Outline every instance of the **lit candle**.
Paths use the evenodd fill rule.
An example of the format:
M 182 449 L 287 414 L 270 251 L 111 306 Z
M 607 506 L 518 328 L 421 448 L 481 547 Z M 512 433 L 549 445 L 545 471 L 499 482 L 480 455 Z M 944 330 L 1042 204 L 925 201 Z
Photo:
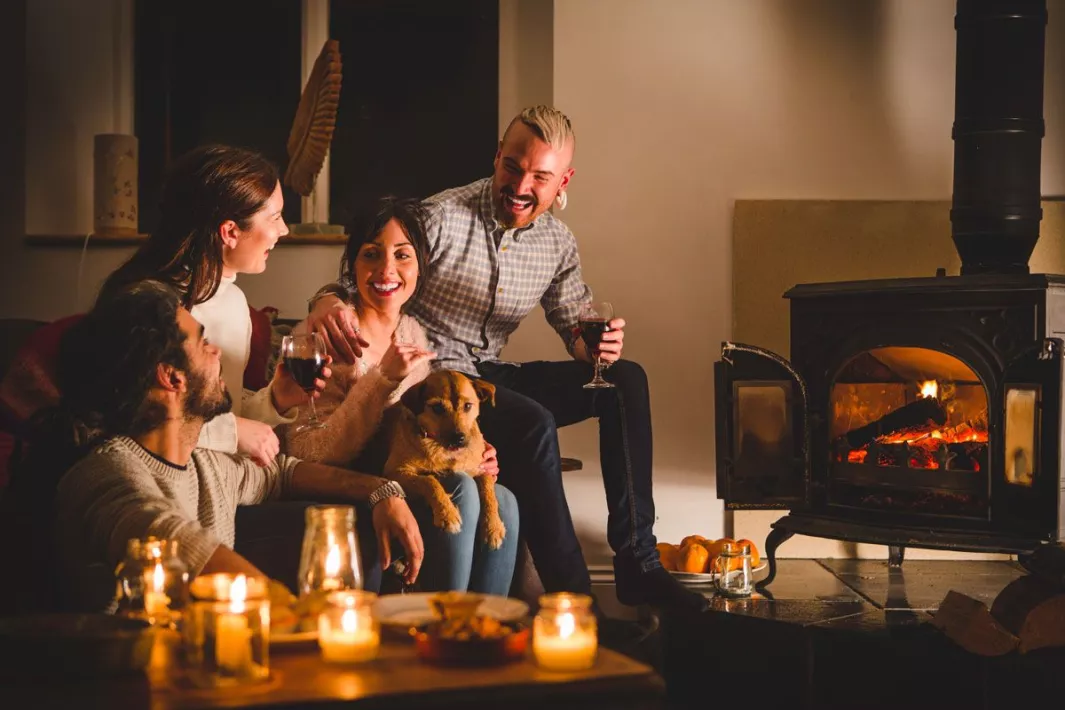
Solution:
M 578 627 L 573 612 L 563 612 L 555 616 L 553 628 L 548 624 L 538 625 L 533 640 L 533 652 L 539 666 L 547 670 L 562 671 L 575 671 L 587 669 L 594 665 L 597 653 L 597 637 L 595 631 Z
M 165 577 L 163 568 L 161 563 L 157 563 L 151 576 L 151 588 L 146 591 L 144 597 L 144 607 L 145 611 L 149 617 L 162 617 L 168 611 L 171 600 L 164 592 L 165 584 Z
M 233 581 L 229 591 L 230 601 L 229 613 L 220 613 L 217 619 L 215 653 L 218 667 L 233 674 L 243 674 L 249 669 L 252 662 L 251 634 L 245 614 L 246 582 L 244 575 L 238 575 Z
M 372 594 L 359 592 L 340 592 L 330 595 L 332 608 L 327 608 L 319 617 L 319 643 L 324 661 L 338 663 L 356 663 L 368 661 L 376 658 L 380 644 L 380 633 L 372 613 L 372 604 L 376 597 Z
M 331 591 L 342 589 L 342 583 L 339 578 L 340 566 L 340 549 L 336 544 L 330 543 L 325 562 L 325 575 L 322 582 L 321 589 Z

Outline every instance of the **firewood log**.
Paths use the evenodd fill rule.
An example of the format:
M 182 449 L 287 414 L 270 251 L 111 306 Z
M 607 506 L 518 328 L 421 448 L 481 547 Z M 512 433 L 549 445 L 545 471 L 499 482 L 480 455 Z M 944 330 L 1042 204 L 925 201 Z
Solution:
M 1019 639 L 1018 650 L 1022 653 L 1039 648 L 1065 646 L 1065 592 L 1054 581 L 1035 575 L 1026 575 L 1011 582 L 999 594 L 991 606 L 991 613 L 1004 628 Z
M 999 623 L 992 615 L 985 604 L 964 594 L 951 590 L 946 596 L 931 620 L 931 625 L 943 631 L 945 635 L 967 651 L 982 656 L 1000 656 L 1010 653 L 1018 647 L 1019 640 Z
M 866 446 L 879 436 L 892 433 L 904 428 L 921 426 L 931 421 L 938 425 L 945 424 L 947 417 L 946 412 L 939 400 L 933 397 L 924 397 L 891 412 L 877 420 L 866 425 L 850 431 L 844 435 L 848 445 L 853 449 Z

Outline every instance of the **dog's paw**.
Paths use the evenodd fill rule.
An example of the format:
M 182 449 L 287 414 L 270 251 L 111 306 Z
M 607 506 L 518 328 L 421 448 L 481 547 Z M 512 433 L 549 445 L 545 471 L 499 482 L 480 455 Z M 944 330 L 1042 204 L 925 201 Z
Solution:
M 434 510 L 434 525 L 442 529 L 451 534 L 456 534 L 460 531 L 462 523 L 461 515 L 458 509 L 454 504 L 449 502 L 449 505 L 439 506 Z
M 506 533 L 506 529 L 502 520 L 497 517 L 493 520 L 486 520 L 484 525 L 483 536 L 484 543 L 491 549 L 498 549 L 502 546 Z

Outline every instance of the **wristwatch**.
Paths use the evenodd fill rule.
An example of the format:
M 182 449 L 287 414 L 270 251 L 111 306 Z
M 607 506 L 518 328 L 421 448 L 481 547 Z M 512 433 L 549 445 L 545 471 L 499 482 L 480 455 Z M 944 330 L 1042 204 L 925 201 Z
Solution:
M 368 498 L 368 502 L 371 508 L 375 507 L 378 503 L 388 498 L 397 497 L 401 499 L 405 499 L 406 495 L 399 483 L 395 481 L 388 481 L 373 491 Z

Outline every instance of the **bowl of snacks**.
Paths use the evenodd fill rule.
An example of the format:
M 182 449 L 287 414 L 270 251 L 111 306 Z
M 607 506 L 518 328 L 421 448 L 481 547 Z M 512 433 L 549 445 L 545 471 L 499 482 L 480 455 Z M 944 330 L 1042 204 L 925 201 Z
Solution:
M 479 666 L 498 665 L 521 659 L 526 653 L 530 635 L 530 628 L 522 622 L 505 622 L 490 616 L 476 614 L 463 618 L 453 618 L 434 622 L 414 636 L 417 655 L 424 661 L 442 665 L 474 665 Z

